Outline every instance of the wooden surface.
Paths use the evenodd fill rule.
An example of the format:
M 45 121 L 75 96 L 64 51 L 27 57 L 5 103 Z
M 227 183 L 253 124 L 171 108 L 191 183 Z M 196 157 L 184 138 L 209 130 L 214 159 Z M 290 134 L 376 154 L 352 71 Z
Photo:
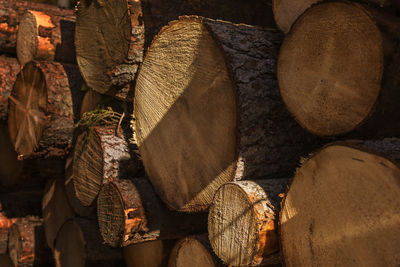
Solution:
M 78 64 L 87 85 L 94 90 L 100 93 L 105 93 L 114 87 L 122 87 L 132 82 L 136 76 L 138 65 L 142 60 L 143 54 L 144 30 L 143 23 L 141 19 L 142 14 L 140 1 L 115 0 L 105 0 L 96 2 L 80 1 L 78 5 L 75 40 L 77 59 Z
M 191 16 L 172 22 L 162 30 L 154 40 L 147 53 L 139 74 L 135 91 L 134 110 L 139 150 L 147 173 L 158 194 L 170 209 L 191 212 L 207 209 L 217 188 L 222 184 L 233 179 L 254 179 L 267 176 L 271 178 L 282 177 L 292 172 L 299 157 L 317 143 L 312 137 L 303 131 L 287 112 L 280 98 L 275 78 L 276 58 L 282 36 L 279 32 L 245 25 L 238 25 Z
M 50 180 L 47 185 L 43 198 L 42 205 L 42 209 L 43 223 L 46 239 L 47 245 L 53 250 L 56 237 L 58 232 L 64 223 L 75 216 L 73 211 L 68 202 L 64 187 L 64 179 L 62 178 Z
M 20 70 L 20 66 L 15 58 L 8 57 L 2 54 L 0 57 L 0 120 L 7 121 L 8 117 L 8 98 L 10 94 L 16 80 L 17 75 Z
M 68 63 L 76 63 L 76 59 L 74 42 L 75 24 L 75 16 L 70 14 L 70 10 L 66 10 L 61 14 L 53 14 L 49 12 L 44 12 L 31 10 L 27 10 L 19 23 L 17 37 L 17 53 L 18 59 L 21 65 L 24 65 L 32 60 L 41 60 L 56 61 Z
M 9 99 L 9 118 L 8 123 L 11 139 L 20 158 L 65 158 L 71 148 L 73 135 L 74 123 L 79 117 L 80 101 L 83 96 L 80 90 L 80 85 L 82 81 L 80 75 L 76 66 L 51 62 L 40 62 L 34 61 L 25 65 L 23 69 L 17 77 L 17 79 Z
M 172 248 L 176 240 L 157 240 L 155 241 L 151 241 L 138 244 L 134 244 L 123 248 L 123 251 L 126 264 L 127 267 L 145 266 L 148 267 L 162 267 L 167 265 L 168 258 Z
M 146 177 L 125 180 L 111 181 L 103 186 L 98 197 L 98 220 L 100 229 L 104 242 L 112 246 L 122 246 L 156 240 L 176 239 L 188 235 L 205 231 L 206 221 L 206 214 L 202 213 L 194 214 L 188 214 L 171 211 L 164 205 L 155 193 L 154 190 Z
M 394 101 L 398 96 L 397 88 L 400 83 L 398 76 L 400 50 L 396 44 L 399 37 L 397 30 L 400 24 L 400 20 L 364 7 L 356 3 L 345 2 L 319 4 L 307 11 L 296 23 L 282 45 L 279 56 L 278 67 L 278 78 L 281 95 L 288 109 L 302 126 L 314 134 L 324 136 L 338 135 L 356 131 L 364 132 L 370 136 L 394 136 L 399 130 L 395 123 L 400 115 Z
M 400 193 L 400 170 L 397 164 L 400 157 L 400 140 L 392 138 L 374 142 L 341 143 L 329 145 L 317 153 L 311 158 L 297 171 L 283 204 L 280 222 L 280 230 L 283 258 L 287 266 L 394 266 L 399 263 L 400 230 L 398 226 L 400 222 L 400 203 L 398 197 Z M 391 157 L 383 157 L 384 153 Z
M 219 187 L 209 211 L 208 226 L 208 232 L 211 245 L 215 253 L 225 264 L 235 266 L 248 266 L 259 265 L 265 257 L 279 250 L 279 243 L 278 239 L 277 226 L 280 208 L 281 195 L 285 192 L 287 184 L 291 181 L 288 179 L 278 179 L 274 180 L 244 181 L 231 182 Z

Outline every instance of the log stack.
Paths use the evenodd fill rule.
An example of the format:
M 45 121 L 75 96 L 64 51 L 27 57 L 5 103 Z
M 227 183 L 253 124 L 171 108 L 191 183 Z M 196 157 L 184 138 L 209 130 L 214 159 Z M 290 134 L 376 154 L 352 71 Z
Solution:
M 400 19 L 395 15 L 396 0 L 379 1 L 257 0 L 208 1 L 198 0 L 105 0 L 79 1 L 75 11 L 29 2 L 0 0 L 0 52 L 0 132 L 0 260 L 0 266 L 126 266 L 168 266 L 172 267 L 233 266 L 400 266 L 400 201 L 400 165 L 399 112 L 397 108 L 400 85 Z

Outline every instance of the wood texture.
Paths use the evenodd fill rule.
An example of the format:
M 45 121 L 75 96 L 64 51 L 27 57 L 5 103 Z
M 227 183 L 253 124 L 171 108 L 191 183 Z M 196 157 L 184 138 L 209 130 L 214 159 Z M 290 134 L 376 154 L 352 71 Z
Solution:
M 276 24 L 280 30 L 282 30 L 286 35 L 290 30 L 290 29 L 293 24 L 297 19 L 299 17 L 309 8 L 314 4 L 323 1 L 321 0 L 293 0 L 295 1 L 289 0 L 273 0 L 273 12 Z
M 0 0 L 0 51 L 5 53 L 16 54 L 16 43 L 17 37 L 18 25 L 26 10 L 34 10 L 49 13 L 56 15 L 73 16 L 73 11 L 69 10 L 61 9 L 55 6 L 36 3 L 30 1 L 14 0 L 13 1 L 7 0 Z
M 171 209 L 190 212 L 207 209 L 217 188 L 222 184 L 231 180 L 252 179 L 263 177 L 285 177 L 294 170 L 297 160 L 303 153 L 307 153 L 318 142 L 299 127 L 286 110 L 280 98 L 275 77 L 276 59 L 282 36 L 279 32 L 245 25 L 236 25 L 226 22 L 191 16 L 172 22 L 162 30 L 154 40 L 148 51 L 139 74 L 135 91 L 134 114 L 136 121 L 138 147 L 147 173 L 158 194 Z
M 290 180 L 288 179 L 276 179 L 274 180 L 244 181 L 237 181 L 228 183 L 220 187 L 216 193 L 212 204 L 210 208 L 208 220 L 208 230 L 210 242 L 213 249 L 217 256 L 226 264 L 232 266 L 252 266 L 261 264 L 265 255 L 267 256 L 279 250 L 277 227 L 279 215 L 281 198 Z
M 67 267 L 72 266 L 76 267 L 99 266 L 123 266 L 122 253 L 121 249 L 115 249 L 103 244 L 96 221 L 79 218 L 75 218 L 75 219 L 67 221 L 62 227 L 58 233 L 55 245 L 54 256 L 55 262 L 57 267 Z
M 68 63 L 76 63 L 76 59 L 74 42 L 75 22 L 75 16 L 71 15 L 69 11 L 64 12 L 61 17 L 59 14 L 55 15 L 51 13 L 31 10 L 27 10 L 19 23 L 17 37 L 17 53 L 18 59 L 21 65 L 24 65 L 30 61 L 35 60 L 41 60 L 56 61 Z
M 398 165 L 400 158 L 400 140 L 395 138 L 378 141 L 363 141 L 332 144 L 315 153 L 315 155 L 305 162 L 296 174 L 284 200 L 280 217 L 280 233 L 283 258 L 287 266 L 394 266 L 399 264 L 400 228 L 400 202 L 398 197 L 400 193 L 400 171 Z
M 205 214 L 193 214 L 193 215 L 170 211 L 161 202 L 154 192 L 153 188 L 147 179 L 143 177 L 130 180 L 114 180 L 103 186 L 100 192 L 97 204 L 98 206 L 98 219 L 100 230 L 105 243 L 114 246 L 122 246 L 154 240 L 173 239 L 182 237 L 192 233 L 202 232 L 205 226 Z
M 4 212 L 0 212 L 0 254 L 6 254 L 7 252 L 9 236 L 10 227 L 13 225 L 16 220 L 16 218 L 8 218 L 5 214 Z
M 74 123 L 79 117 L 80 103 L 83 96 L 80 87 L 82 81 L 78 69 L 73 65 L 62 64 L 54 62 L 40 62 L 34 61 L 25 65 L 21 72 L 18 74 L 17 79 L 9 99 L 9 118 L 8 123 L 11 139 L 18 154 L 20 159 L 25 158 L 65 158 L 71 148 L 73 135 Z
M 47 245 L 52 249 L 54 249 L 54 245 L 57 234 L 60 229 L 65 222 L 70 219 L 74 218 L 74 213 L 68 202 L 64 187 L 64 181 L 63 177 L 58 179 L 54 179 L 50 181 L 47 186 L 43 197 L 42 206 L 43 222 Z
M 352 2 L 333 2 L 319 4 L 308 10 L 296 23 L 282 45 L 279 56 L 278 67 L 278 78 L 281 95 L 288 109 L 302 126 L 316 135 L 327 136 L 344 134 L 352 132 L 357 133 L 365 133 L 369 136 L 393 136 L 399 132 L 399 128 L 394 126 L 400 115 L 395 100 L 400 96 L 397 89 L 400 84 L 398 76 L 400 51 L 398 44 L 399 36 L 400 19 L 386 14 L 382 14 L 370 8 Z
M 17 75 L 20 70 L 20 66 L 16 59 L 2 55 L 0 57 L 0 120 L 7 121 L 8 117 L 8 98 L 11 93 L 13 87 L 16 80 Z
M 76 195 L 84 206 L 91 206 L 96 198 L 102 185 L 110 181 L 128 177 L 137 173 L 140 162 L 132 149 L 126 134 L 117 131 L 117 125 L 109 126 L 93 126 L 79 136 L 74 149 L 72 178 L 73 178 Z
M 15 266 L 38 266 L 43 265 L 43 266 L 51 264 L 51 252 L 46 243 L 42 220 L 36 217 L 29 216 L 17 220 L 10 229 L 8 250 L 11 259 Z
M 207 235 L 201 235 L 199 236 L 190 236 L 179 240 L 175 245 L 171 253 L 168 264 L 168 267 L 183 267 L 187 266 L 198 267 L 206 266 L 213 267 L 221 267 L 225 266 L 218 258 L 213 252 L 211 247 L 209 243 Z
M 143 55 L 144 29 L 143 23 L 141 18 L 142 14 L 140 1 L 116 0 L 102 0 L 100 1 L 80 1 L 78 5 L 75 40 L 77 59 L 78 64 L 87 85 L 95 91 L 101 93 L 105 93 L 117 87 L 123 87 L 130 84 L 135 78 L 138 66 L 142 60 Z
M 123 248 L 123 251 L 126 264 L 127 267 L 145 266 L 148 267 L 160 267 L 167 266 L 168 259 L 172 248 L 176 240 L 157 240 L 155 241 L 151 241 L 138 244 L 134 244 Z

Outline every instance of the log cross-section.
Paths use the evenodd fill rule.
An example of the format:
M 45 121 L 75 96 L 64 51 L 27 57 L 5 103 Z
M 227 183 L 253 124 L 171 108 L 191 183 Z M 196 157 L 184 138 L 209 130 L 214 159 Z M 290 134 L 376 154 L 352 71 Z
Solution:
M 395 137 L 377 141 L 352 141 L 331 144 L 318 151 L 299 168 L 295 175 L 283 202 L 280 218 L 280 237 L 283 259 L 286 266 L 397 266 L 400 261 L 400 164 L 400 140 Z
M 154 240 L 171 239 L 179 238 L 189 234 L 196 233 L 204 231 L 206 220 L 204 213 L 194 214 L 188 214 L 171 211 L 165 206 L 157 196 L 146 177 L 127 180 L 115 180 L 103 186 L 100 192 L 97 204 L 98 210 L 98 220 L 100 229 L 104 242 L 112 246 L 122 246 Z
M 303 154 L 307 154 L 316 142 L 291 117 L 280 98 L 276 78 L 276 60 L 282 37 L 279 31 L 191 16 L 172 22 L 161 30 L 149 48 L 141 68 L 135 89 L 134 112 L 139 150 L 147 173 L 158 194 L 171 209 L 189 212 L 198 211 L 207 209 L 218 187 L 228 181 L 244 179 L 256 179 L 262 177 L 287 177 L 295 169 L 298 158 Z
M 228 183 L 220 187 L 216 193 L 212 204 L 210 208 L 208 220 L 208 232 L 211 245 L 216 255 L 226 264 L 232 266 L 238 266 L 259 265 L 265 257 L 279 250 L 278 234 L 277 229 L 280 207 L 280 202 L 288 184 L 291 179 L 276 179 L 272 180 L 246 181 L 237 181 Z
M 32 158 L 36 157 L 47 158 L 65 158 L 71 148 L 74 126 L 74 122 L 78 117 L 80 106 L 80 100 L 84 95 L 80 92 L 80 85 L 82 81 L 78 69 L 73 65 L 62 64 L 55 62 L 41 62 L 33 61 L 26 64 L 18 75 L 9 99 L 9 106 L 8 123 L 11 140 L 20 158 Z
M 55 60 L 60 62 L 71 63 L 76 63 L 74 40 L 75 16 L 66 14 L 63 16 L 59 16 L 44 12 L 31 10 L 27 10 L 25 14 L 20 21 L 17 36 L 17 52 L 18 60 L 22 66 L 32 60 L 47 60 L 51 61 Z

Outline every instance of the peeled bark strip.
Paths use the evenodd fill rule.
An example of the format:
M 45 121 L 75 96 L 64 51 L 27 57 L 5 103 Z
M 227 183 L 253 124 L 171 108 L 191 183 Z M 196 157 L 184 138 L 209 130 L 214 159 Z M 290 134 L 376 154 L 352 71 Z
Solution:
M 278 179 L 274 180 L 244 181 L 237 181 L 228 183 L 220 187 L 216 193 L 212 204 L 210 208 L 208 220 L 208 230 L 210 242 L 213 249 L 217 256 L 226 264 L 232 266 L 237 266 L 258 265 L 263 261 L 263 257 L 271 254 L 279 250 L 277 226 L 280 208 L 281 194 L 285 192 L 286 187 L 290 181 L 289 179 Z
M 67 267 L 72 266 L 76 267 L 95 266 L 122 266 L 122 250 L 112 248 L 103 244 L 96 221 L 79 218 L 75 218 L 75 219 L 67 221 L 60 230 L 57 236 L 54 252 L 54 258 L 57 267 Z
M 154 267 L 158 267 L 167 266 L 168 259 L 172 248 L 176 240 L 157 240 L 155 241 L 151 241 L 138 244 L 134 244 L 123 248 L 123 250 L 125 261 L 127 267 L 135 267 L 139 266 Z
M 111 126 L 95 126 L 91 127 L 80 135 L 77 140 L 74 150 L 72 176 L 75 188 L 76 196 L 84 206 L 91 206 L 96 199 L 102 185 L 110 181 L 126 178 L 130 175 L 135 175 L 140 168 L 140 162 L 132 150 L 127 136 L 122 133 L 117 131 L 117 125 Z
M 17 35 L 17 53 L 18 59 L 21 65 L 24 65 L 32 60 L 41 60 L 56 61 L 68 63 L 76 63 L 76 59 L 74 42 L 75 20 L 75 16 L 68 13 L 64 14 L 67 16 L 59 16 L 39 11 L 27 10 L 25 14 L 21 19 Z
M 8 98 L 10 94 L 16 79 L 17 75 L 20 70 L 20 66 L 16 59 L 8 57 L 1 55 L 0 58 L 0 121 L 7 121 L 8 115 Z
M 80 91 L 81 79 L 78 69 L 72 65 L 64 65 L 54 62 L 38 62 L 34 61 L 26 64 L 18 76 L 15 84 L 9 99 L 9 112 L 8 123 L 10 134 L 14 147 L 20 158 L 64 158 L 71 149 L 74 125 L 74 119 L 79 118 L 80 102 L 82 95 Z
M 317 143 L 291 117 L 280 98 L 275 77 L 276 59 L 282 36 L 278 31 L 265 29 L 244 25 L 236 25 L 226 22 L 191 16 L 172 22 L 162 30 L 154 40 L 148 51 L 139 74 L 135 91 L 134 114 L 136 121 L 137 137 L 139 149 L 147 173 L 158 194 L 171 209 L 190 212 L 204 210 L 208 207 L 218 187 L 228 181 L 264 177 L 287 177 L 294 169 L 298 158 L 309 151 L 311 142 Z
M 400 171 L 399 167 L 400 159 L 400 140 L 393 138 L 380 141 L 362 141 L 347 143 L 334 143 L 324 148 L 307 161 L 303 165 L 297 172 L 283 202 L 280 221 L 280 231 L 282 254 L 286 266 L 395 266 L 399 263 L 400 255 L 400 205 Z
M 280 91 L 284 102 L 289 110 L 303 127 L 316 135 L 327 136 L 343 134 L 351 132 L 360 133 L 366 133 L 370 136 L 396 135 L 400 132 L 400 128 L 396 126 L 400 116 L 396 100 L 400 97 L 398 89 L 400 85 L 399 72 L 400 47 L 398 47 L 400 19 L 385 14 L 381 14 L 365 6 L 349 2 L 331 2 L 316 5 L 307 11 L 296 23 L 283 43 L 280 52 L 278 66 L 278 76 Z
M 43 197 L 42 208 L 44 230 L 45 232 L 47 244 L 53 250 L 56 237 L 59 230 L 66 221 L 74 217 L 73 211 L 69 205 L 67 197 L 65 191 L 63 183 L 64 179 L 60 178 L 59 179 L 55 179 L 49 182 L 46 189 Z
M 51 252 L 46 243 L 42 220 L 36 217 L 28 217 L 19 219 L 14 223 L 10 229 L 9 242 L 8 248 L 10 257 L 14 264 L 14 266 L 33 266 L 51 264 Z
M 75 39 L 77 59 L 78 64 L 87 85 L 94 90 L 100 93 L 105 93 L 115 87 L 123 87 L 129 84 L 135 79 L 138 66 L 142 61 L 143 54 L 144 28 L 142 21 L 141 1 L 119 0 L 97 0 L 95 1 L 80 1 L 78 5 Z
M 309 8 L 314 4 L 315 4 L 324 0 L 273 0 L 273 12 L 275 20 L 277 25 L 285 34 L 289 33 L 290 29 L 293 24 L 297 19 L 299 17 Z
M 207 235 L 202 235 L 200 236 L 194 236 L 186 237 L 178 241 L 175 245 L 171 253 L 168 264 L 168 267 L 184 267 L 188 266 L 195 267 L 207 266 L 212 267 L 221 267 L 225 266 L 217 257 L 213 252 L 210 246 Z
M 132 180 L 115 180 L 104 185 L 100 192 L 98 200 L 98 219 L 100 230 L 105 243 L 114 246 L 126 246 L 132 244 L 153 240 L 164 239 L 175 239 L 201 230 L 205 227 L 204 214 L 194 214 L 192 215 L 170 211 L 159 200 L 147 178 L 136 178 Z
M 0 0 L 0 51 L 3 52 L 14 54 L 16 53 L 16 43 L 17 37 L 18 25 L 21 19 L 27 10 L 34 10 L 39 11 L 58 16 L 73 16 L 73 11 L 71 10 L 61 9 L 55 6 L 19 0 Z

